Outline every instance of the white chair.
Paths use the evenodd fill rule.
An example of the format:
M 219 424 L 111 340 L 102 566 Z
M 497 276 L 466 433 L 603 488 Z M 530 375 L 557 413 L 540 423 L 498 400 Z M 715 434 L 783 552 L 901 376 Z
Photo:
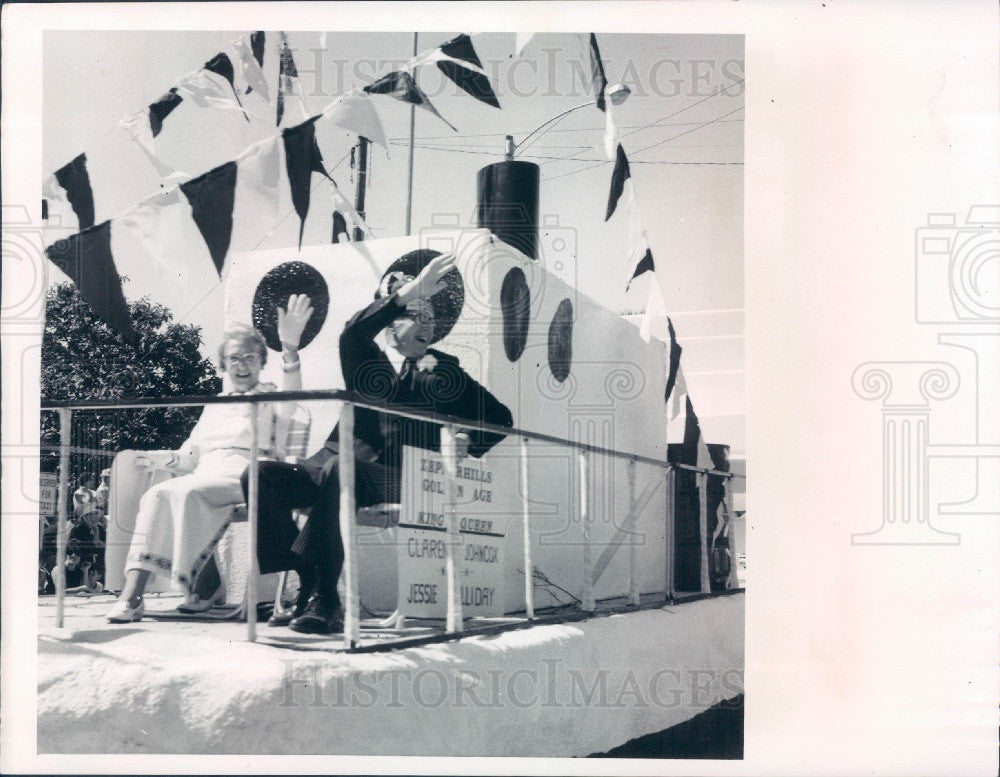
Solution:
M 125 559 L 131 539 L 139 500 L 149 487 L 172 477 L 177 474 L 155 466 L 145 467 L 137 466 L 136 461 L 150 452 L 127 450 L 118 453 L 113 461 L 109 497 L 107 541 L 105 564 L 108 590 L 120 590 L 123 584 Z M 242 606 L 245 599 L 246 582 L 249 574 L 247 544 L 248 540 L 246 504 L 234 506 L 229 528 L 216 548 L 219 569 L 226 584 L 228 603 Z M 277 459 L 296 464 L 305 457 L 312 417 L 304 405 L 296 405 L 291 415 L 276 431 L 276 437 L 284 441 L 277 446 Z M 146 591 L 170 591 L 169 581 L 159 575 L 149 581 Z M 275 596 L 275 607 L 279 609 L 288 574 L 282 572 Z M 264 597 L 270 596 L 267 585 L 259 589 Z

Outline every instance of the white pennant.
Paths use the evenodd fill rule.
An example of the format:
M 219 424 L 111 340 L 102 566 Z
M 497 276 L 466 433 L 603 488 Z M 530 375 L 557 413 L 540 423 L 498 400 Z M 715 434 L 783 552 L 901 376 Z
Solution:
M 177 85 L 178 90 L 191 99 L 198 107 L 210 107 L 243 111 L 242 107 L 237 104 L 235 96 L 228 82 L 222 77 L 203 68 L 201 68 L 183 77 Z
M 323 114 L 335 125 L 380 145 L 388 151 L 383 126 L 370 95 L 353 92 L 336 100 L 329 106 L 323 110 Z
M 640 335 L 644 341 L 648 343 L 652 336 L 652 329 L 656 321 L 666 316 L 666 309 L 659 283 L 655 275 L 651 279 L 648 298 L 642 320 L 640 326 Z
M 263 72 L 252 51 L 246 36 L 242 36 L 232 42 L 240 63 L 243 75 L 248 85 L 252 87 L 269 105 L 271 100 L 267 83 Z

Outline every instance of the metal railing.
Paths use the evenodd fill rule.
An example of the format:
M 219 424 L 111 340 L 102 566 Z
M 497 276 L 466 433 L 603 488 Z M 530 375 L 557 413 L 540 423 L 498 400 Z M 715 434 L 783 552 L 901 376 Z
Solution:
M 297 390 L 244 395 L 187 396 L 45 403 L 40 410 L 58 413 L 60 425 L 57 546 L 56 566 L 53 570 L 57 596 L 56 619 L 58 628 L 64 626 L 65 566 L 68 529 L 69 471 L 72 413 L 100 410 L 195 406 L 214 404 L 244 404 L 250 407 L 251 444 L 249 453 L 247 506 L 249 530 L 246 608 L 248 641 L 256 641 L 258 561 L 257 556 L 260 439 L 257 424 L 259 403 L 335 400 L 343 403 L 339 423 L 340 529 L 344 547 L 345 617 L 343 637 L 346 650 L 358 649 L 360 639 L 360 599 L 358 582 L 353 430 L 355 406 L 398 416 L 441 424 L 440 450 L 445 461 L 447 532 L 445 555 L 447 602 L 445 633 L 455 635 L 464 630 L 455 551 L 459 538 L 454 481 L 457 462 L 455 436 L 460 428 L 519 438 L 520 475 L 525 581 L 525 614 L 528 621 L 536 620 L 532 574 L 530 497 L 528 487 L 529 442 L 548 443 L 577 450 L 580 481 L 579 508 L 584 539 L 582 613 L 594 613 L 590 531 L 593 515 L 588 501 L 589 459 L 595 454 L 627 461 L 629 507 L 625 520 L 630 531 L 638 518 L 635 488 L 635 464 L 643 463 L 664 471 L 666 489 L 665 544 L 665 600 L 676 599 L 674 584 L 674 480 L 677 469 L 695 472 L 699 491 L 701 559 L 700 595 L 712 594 L 709 580 L 706 487 L 709 474 L 724 479 L 724 496 L 731 516 L 732 480 L 740 474 L 676 463 L 514 427 L 508 427 L 381 402 L 347 390 Z M 630 549 L 628 599 L 631 606 L 639 606 L 636 546 L 633 542 Z M 733 548 L 733 581 L 738 553 Z

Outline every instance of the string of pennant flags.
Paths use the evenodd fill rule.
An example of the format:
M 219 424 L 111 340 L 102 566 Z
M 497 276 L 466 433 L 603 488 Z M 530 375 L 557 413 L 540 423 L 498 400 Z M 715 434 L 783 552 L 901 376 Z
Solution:
M 120 125 L 133 137 L 170 188 L 149 196 L 125 212 L 96 224 L 94 197 L 84 152 L 55 172 L 42 188 L 48 198 L 69 202 L 82 231 L 47 248 L 47 257 L 74 280 L 98 316 L 129 340 L 134 338 L 120 276 L 153 292 L 156 301 L 175 309 L 196 287 L 217 282 L 231 248 L 251 249 L 266 240 L 277 221 L 282 190 L 286 190 L 299 220 L 299 246 L 310 204 L 313 172 L 326 177 L 336 208 L 334 235 L 348 234 L 345 216 L 370 237 L 371 231 L 326 170 L 315 134 L 315 123 L 321 119 L 387 148 L 384 130 L 369 94 L 384 94 L 439 114 L 408 71 L 379 78 L 362 91 L 341 95 L 319 113 L 252 146 L 237 158 L 193 178 L 165 163 L 155 144 L 173 110 L 187 98 L 200 108 L 238 109 L 250 121 L 236 85 L 236 69 L 227 53 L 220 52 L 144 109 L 124 117 Z M 460 87 L 488 103 L 500 107 L 468 35 L 462 35 L 414 58 L 408 69 L 432 60 Z M 245 84 L 244 95 L 254 92 L 267 103 L 270 98 L 263 69 L 266 33 L 257 32 L 232 42 Z M 279 65 L 276 124 L 282 125 L 286 98 L 299 87 L 293 56 L 284 32 L 279 34 Z M 196 225 L 216 278 L 192 269 L 194 265 L 208 266 L 179 231 L 162 227 L 185 217 Z M 136 283 L 136 279 L 149 276 L 153 267 L 156 284 Z M 384 88 L 392 79 L 398 79 L 399 89 Z M 270 221 L 259 216 L 271 213 Z
M 191 175 L 174 167 L 157 149 L 158 140 L 174 110 L 186 100 L 200 108 L 240 111 L 247 120 L 266 121 L 240 99 L 233 58 L 221 51 L 199 68 L 188 73 L 151 104 L 122 118 L 120 125 L 138 145 L 161 179 L 169 183 L 187 179 Z M 419 65 L 434 62 L 442 73 L 470 95 L 496 108 L 500 106 L 469 36 L 464 34 L 413 57 L 404 70 L 389 73 L 363 88 L 366 95 L 380 94 L 421 107 L 444 121 L 453 131 L 458 130 L 440 114 L 417 83 L 414 73 Z M 44 182 L 43 193 L 49 200 L 67 202 L 81 230 L 93 226 L 98 219 L 108 217 L 95 193 L 88 171 L 88 154 L 83 152 L 54 173 Z M 272 104 L 264 68 L 267 33 L 259 31 L 232 41 L 233 50 L 245 88 L 244 94 L 256 93 L 266 106 Z M 297 94 L 302 110 L 302 120 L 308 119 L 292 51 L 285 32 L 278 33 L 278 89 L 274 104 L 275 125 L 280 127 L 285 119 L 287 99 Z M 359 131 L 341 116 L 340 126 L 388 149 L 382 126 L 373 110 L 363 112 L 376 116 L 376 121 L 366 120 Z M 358 107 L 359 97 L 341 111 Z
M 438 111 L 416 80 L 420 67 L 431 64 L 466 93 L 495 108 L 501 107 L 469 36 L 464 34 L 413 57 L 404 67 L 381 76 L 359 90 L 338 97 L 317 114 L 308 117 L 292 52 L 285 32 L 277 33 L 278 89 L 272 102 L 265 70 L 267 33 L 259 31 L 232 40 L 234 57 L 222 51 L 185 76 L 148 106 L 123 118 L 120 123 L 161 176 L 162 189 L 109 219 L 95 200 L 85 151 L 57 170 L 44 182 L 44 196 L 69 203 L 81 231 L 48 247 L 46 256 L 75 282 L 95 313 L 129 342 L 136 341 L 125 298 L 149 297 L 173 310 L 183 310 L 192 298 L 205 298 L 225 271 L 230 252 L 252 250 L 268 239 L 288 212 L 297 214 L 299 247 L 310 206 L 313 173 L 322 176 L 335 204 L 333 239 L 349 234 L 347 219 L 369 236 L 371 231 L 327 170 L 316 137 L 316 124 L 322 120 L 388 149 L 384 130 L 371 96 L 381 95 L 424 109 L 458 132 Z M 239 156 L 192 178 L 162 158 L 157 146 L 175 111 L 185 100 L 202 109 L 238 110 L 247 121 L 266 121 L 246 99 L 274 108 L 274 124 L 280 131 L 244 150 Z M 666 314 L 662 293 L 663 269 L 656 264 L 644 227 L 627 154 L 615 123 L 613 102 L 605 98 L 608 84 L 596 37 L 592 32 L 583 42 L 589 61 L 595 105 L 605 118 L 604 147 L 612 168 L 605 222 L 622 207 L 627 211 L 626 290 L 636 278 L 651 275 L 649 298 L 640 332 L 648 342 L 653 320 Z M 683 436 L 668 441 L 683 443 L 685 462 L 701 467 L 713 466 L 686 386 L 674 326 L 668 317 L 669 347 L 668 376 L 664 398 L 669 407 L 670 430 L 684 413 Z M 303 120 L 285 128 L 287 101 L 297 94 Z M 532 36 L 518 33 L 515 54 L 519 56 Z
M 702 468 L 713 468 L 713 462 L 700 428 L 681 365 L 682 348 L 678 342 L 672 321 L 667 317 L 661 284 L 663 280 L 654 260 L 641 215 L 627 155 L 615 122 L 613 104 L 605 99 L 608 84 L 596 36 L 591 33 L 587 42 L 596 107 L 605 114 L 604 152 L 613 164 L 605 222 L 612 218 L 624 194 L 627 213 L 627 267 L 631 271 L 625 285 L 627 290 L 635 279 L 650 274 L 650 291 L 639 333 L 648 343 L 654 321 L 666 316 L 669 336 L 667 374 L 664 401 L 668 406 L 668 443 L 680 444 L 679 462 Z M 682 428 L 677 422 L 683 412 L 684 420 Z

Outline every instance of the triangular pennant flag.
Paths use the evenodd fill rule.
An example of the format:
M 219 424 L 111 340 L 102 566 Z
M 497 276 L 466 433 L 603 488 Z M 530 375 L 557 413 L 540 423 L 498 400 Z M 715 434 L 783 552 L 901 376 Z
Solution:
M 623 190 L 625 181 L 630 178 L 630 169 L 628 159 L 622 146 L 619 142 L 617 148 L 615 164 L 613 172 L 606 215 L 605 220 L 607 221 L 614 213 Z
M 276 136 L 264 140 L 252 146 L 240 156 L 237 162 L 239 169 L 238 186 L 251 188 L 262 199 L 259 201 L 271 203 L 267 210 L 274 212 L 278 210 L 280 176 L 281 172 L 280 145 Z
M 205 241 L 192 217 L 192 209 L 178 186 L 173 186 L 141 201 L 133 209 L 111 221 L 111 249 L 119 272 L 128 281 L 122 284 L 126 300 L 131 303 L 143 297 L 170 310 L 175 323 L 187 323 L 199 326 L 206 348 L 212 348 L 222 329 L 219 313 L 222 294 L 220 279 Z
M 110 234 L 110 221 L 55 243 L 46 250 L 47 257 L 72 279 L 95 314 L 110 327 L 121 334 L 126 341 L 134 344 L 136 337 L 122 290 L 122 283 L 111 251 Z
M 602 61 L 595 34 L 591 33 L 589 37 L 589 50 L 591 70 L 592 86 L 598 109 L 602 111 L 606 111 L 605 96 L 605 90 L 607 86 L 607 81 Z
M 640 325 L 640 335 L 644 342 L 649 342 L 652 336 L 653 327 L 657 320 L 666 315 L 666 307 L 659 286 L 654 276 L 649 292 L 646 305 Z M 669 396 L 670 383 L 668 380 L 668 389 L 663 397 L 665 402 Z
M 223 77 L 229 83 L 234 97 L 237 103 L 243 112 L 246 119 L 249 123 L 249 117 L 244 110 L 234 83 L 234 69 L 230 58 L 224 53 L 221 52 L 204 64 L 204 68 Z
M 217 272 L 206 248 L 199 250 L 185 243 L 183 236 L 186 223 L 191 221 L 191 208 L 176 186 L 145 199 L 127 213 L 112 221 L 112 248 L 120 270 L 130 280 L 125 289 L 128 300 L 144 296 L 180 315 L 187 311 L 191 302 L 219 281 Z
M 383 126 L 370 96 L 362 94 L 349 94 L 340 98 L 323 111 L 328 121 L 334 125 L 347 130 L 374 143 L 387 147 Z
M 238 57 L 244 79 L 247 83 L 246 93 L 256 90 L 265 101 L 270 103 L 269 89 L 262 68 L 263 48 L 261 47 L 261 57 L 259 62 L 251 43 L 249 46 L 245 37 L 241 37 L 232 42 Z
M 253 145 L 237 159 L 237 176 L 233 218 L 233 235 L 229 252 L 257 250 L 264 240 L 270 239 L 285 221 L 290 221 L 284 217 L 292 211 L 290 193 L 284 183 L 283 143 L 281 137 L 276 135 Z M 288 245 L 290 240 L 294 240 L 294 232 L 284 228 L 276 238 L 274 245 Z M 295 225 L 288 224 L 289 229 Z
M 628 267 L 633 268 L 633 273 L 647 259 L 646 254 L 650 254 L 648 261 L 652 263 L 652 256 L 637 200 L 634 181 L 630 179 L 627 183 L 625 192 L 627 215 L 627 231 Z M 632 278 L 637 276 L 633 274 Z
M 393 71 L 363 88 L 365 92 L 371 94 L 383 94 L 408 103 L 424 108 L 443 121 L 457 133 L 456 128 L 444 119 L 417 84 L 410 73 L 403 71 Z
M 300 219 L 299 246 L 301 248 L 305 219 L 309 210 L 311 187 L 311 173 L 317 172 L 332 180 L 323 166 L 321 153 L 315 138 L 315 125 L 317 116 L 299 125 L 282 131 L 286 161 L 286 167 L 294 208 Z
M 441 52 L 450 57 L 467 62 L 480 69 L 483 67 L 481 62 L 476 53 L 469 35 L 463 33 L 451 40 L 441 45 L 439 48 Z
M 684 439 L 685 457 L 685 462 L 702 469 L 714 469 L 714 465 L 706 443 L 701 432 L 699 420 L 694 410 L 690 395 L 688 393 L 685 405 L 686 413 Z
M 230 96 L 230 91 L 226 90 L 218 80 L 218 74 L 205 68 L 201 68 L 183 77 L 177 85 L 178 91 L 189 97 L 198 106 L 204 108 L 216 108 L 234 110 L 239 110 L 246 115 L 242 108 L 241 104 L 234 104 L 234 100 Z
M 237 162 L 230 161 L 179 186 L 191 205 L 193 218 L 207 245 L 217 271 L 221 274 L 232 236 L 234 195 L 236 183 Z
M 685 408 L 685 402 L 688 394 L 688 390 L 682 367 L 679 363 L 675 375 L 675 381 L 670 394 L 670 399 L 668 403 L 668 424 L 671 424 L 678 419 Z M 676 435 L 669 432 L 668 426 L 668 442 L 672 442 L 676 439 Z M 683 433 L 682 433 L 678 441 L 683 441 Z
M 66 197 L 78 219 L 80 231 L 93 227 L 95 220 L 95 210 L 94 197 L 88 172 L 86 154 L 82 153 L 54 173 L 55 179 L 65 192 Z
M 346 213 L 356 227 L 360 228 L 367 237 L 371 237 L 373 234 L 370 228 L 365 221 L 355 209 L 353 205 L 342 193 L 332 178 L 329 181 L 331 189 L 332 198 L 337 209 L 342 212 Z
M 280 126 L 284 113 L 285 97 L 293 93 L 294 87 L 293 78 L 297 78 L 297 71 L 287 37 L 284 32 L 280 32 L 281 47 L 279 65 L 278 90 L 276 105 L 276 126 Z
M 148 118 L 151 135 L 154 138 L 158 136 L 162 129 L 163 120 L 181 103 L 183 99 L 178 93 L 177 87 L 173 87 L 156 101 L 148 106 Z
M 259 66 L 263 68 L 265 49 L 266 35 L 264 31 L 256 31 L 250 35 L 250 44 L 253 55 Z
M 626 291 L 633 280 L 646 272 L 655 272 L 654 262 L 651 250 L 648 246 L 641 260 L 637 263 L 626 287 Z
M 616 122 L 614 120 L 612 109 L 605 112 L 605 130 L 604 141 L 606 154 L 609 160 L 613 160 L 615 156 L 616 148 L 619 144 Z
M 450 60 L 438 60 L 436 63 L 438 68 L 444 75 L 469 94 L 487 104 L 497 108 L 501 107 L 490 83 L 486 75 L 462 66 Z
M 344 235 L 344 242 L 350 242 L 350 234 L 344 217 L 339 211 L 334 210 L 332 217 L 333 222 L 332 233 L 332 243 L 337 243 L 341 242 L 341 235 Z
M 157 154 L 155 136 L 162 126 L 159 119 L 154 127 L 153 119 L 153 107 L 161 102 L 164 98 L 157 102 L 150 106 L 146 111 L 142 111 L 123 117 L 120 121 L 120 126 L 127 131 L 156 170 L 160 177 L 165 179 L 174 177 L 179 173 L 174 168 L 161 160 Z M 175 105 L 182 99 L 178 95 Z M 180 173 L 185 179 L 189 177 L 184 173 Z
M 664 401 L 667 402 L 674 390 L 677 383 L 680 369 L 680 361 L 682 348 L 677 341 L 675 331 L 671 321 L 668 316 L 669 349 L 668 360 L 668 374 L 664 397 Z M 653 288 L 659 295 L 659 285 L 655 278 L 653 280 Z M 683 382 L 683 376 L 681 376 L 681 382 Z M 662 294 L 660 298 L 662 301 Z

